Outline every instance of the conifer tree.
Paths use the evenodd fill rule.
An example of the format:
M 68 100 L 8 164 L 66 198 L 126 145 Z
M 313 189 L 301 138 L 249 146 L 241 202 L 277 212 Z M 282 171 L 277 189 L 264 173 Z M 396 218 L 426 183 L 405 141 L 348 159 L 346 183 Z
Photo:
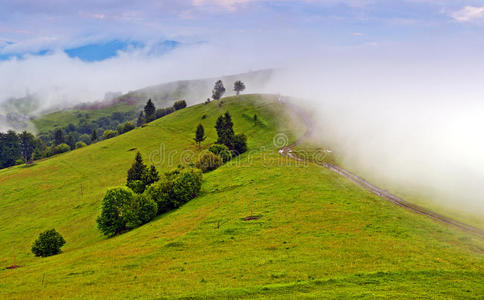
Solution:
M 27 164 L 31 163 L 32 156 L 34 151 L 35 144 L 35 140 L 34 136 L 30 133 L 23 131 L 19 136 L 21 151 L 25 164 Z
M 141 111 L 137 120 L 137 124 L 135 124 L 139 127 L 142 126 L 145 122 L 145 117 L 144 119 L 143 111 Z
M 60 144 L 65 143 L 64 134 L 63 130 L 59 128 L 55 130 L 54 135 L 54 145 L 56 146 Z
M 152 121 L 155 119 L 155 115 L 156 109 L 151 99 L 149 99 L 144 108 L 145 118 L 145 120 L 147 123 Z
M 197 127 L 194 140 L 195 140 L 196 144 L 197 142 L 200 150 L 201 147 L 201 142 L 203 142 L 206 138 L 206 136 L 204 134 L 204 128 L 202 124 L 199 124 Z
M 95 129 L 93 129 L 91 135 L 91 142 L 93 142 L 97 141 L 98 137 L 97 136 L 97 130 Z
M 127 181 L 129 184 L 129 182 L 137 180 L 142 181 L 144 180 L 147 173 L 148 172 L 147 167 L 143 162 L 143 160 L 140 152 L 138 151 L 136 155 L 135 160 L 131 167 L 128 171 Z

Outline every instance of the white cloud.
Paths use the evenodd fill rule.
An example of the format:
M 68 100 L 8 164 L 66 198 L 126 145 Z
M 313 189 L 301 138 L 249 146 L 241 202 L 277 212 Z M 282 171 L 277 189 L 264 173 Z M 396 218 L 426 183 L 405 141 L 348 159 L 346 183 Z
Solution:
M 211 6 L 216 5 L 214 6 L 219 6 L 229 11 L 234 11 L 236 10 L 238 6 L 249 3 L 254 2 L 254 0 L 193 0 L 193 2 L 192 2 L 194 6 Z
M 473 22 L 478 21 L 484 19 L 484 6 L 480 7 L 471 6 L 467 6 L 463 8 L 450 14 L 450 16 L 454 19 L 459 22 Z

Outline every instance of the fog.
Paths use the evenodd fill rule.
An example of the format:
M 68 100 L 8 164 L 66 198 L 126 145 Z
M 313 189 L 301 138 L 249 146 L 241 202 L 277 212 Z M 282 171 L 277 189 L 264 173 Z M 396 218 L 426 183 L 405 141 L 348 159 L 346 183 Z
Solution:
M 257 43 L 227 42 L 216 44 L 206 43 L 182 47 L 162 56 L 149 55 L 144 50 L 121 53 L 116 57 L 102 62 L 88 63 L 67 57 L 63 52 L 41 57 L 32 56 L 24 59 L 0 62 L 0 100 L 34 94 L 40 101 L 39 111 L 102 99 L 107 92 L 126 92 L 147 86 L 176 80 L 214 77 L 272 67 L 280 69 L 265 88 L 256 90 L 248 86 L 248 92 L 268 92 L 297 97 L 299 102 L 314 111 L 315 137 L 337 153 L 344 165 L 367 178 L 375 180 L 404 191 L 407 195 L 419 194 L 438 204 L 478 215 L 484 215 L 484 138 L 484 111 L 483 96 L 484 62 L 478 52 L 452 53 L 437 53 L 432 46 L 402 50 L 400 46 L 383 48 L 370 45 L 359 48 L 332 48 L 315 45 L 309 49 L 303 42 L 286 43 L 281 40 Z M 0 117 L 0 131 L 7 126 L 2 126 Z

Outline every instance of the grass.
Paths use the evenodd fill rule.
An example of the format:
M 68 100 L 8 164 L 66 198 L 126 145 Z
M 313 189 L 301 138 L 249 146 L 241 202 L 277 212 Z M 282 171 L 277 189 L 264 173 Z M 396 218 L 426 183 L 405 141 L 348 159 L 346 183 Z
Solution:
M 334 173 L 311 163 L 299 163 L 280 156 L 273 144 L 273 137 L 280 133 L 286 134 L 291 142 L 305 130 L 300 122 L 290 123 L 282 105 L 269 96 L 248 95 L 223 99 L 222 108 L 216 102 L 187 108 L 120 136 L 39 162 L 31 167 L 18 166 L 0 171 L 0 267 L 11 265 L 14 245 L 17 249 L 17 263 L 23 267 L 12 270 L 0 269 L 0 298 L 248 298 L 371 298 L 380 297 L 405 298 L 478 298 L 484 294 L 484 242 L 472 236 L 402 209 L 384 201 Z M 214 127 L 216 117 L 228 110 L 233 118 L 236 133 L 245 132 L 249 137 L 249 152 L 204 176 L 202 194 L 179 209 L 158 217 L 150 223 L 120 236 L 106 239 L 97 230 L 95 220 L 100 211 L 100 203 L 107 188 L 124 184 L 126 173 L 138 149 L 161 170 L 167 170 L 199 155 L 198 148 L 193 141 L 194 132 L 199 122 L 204 125 L 208 139 L 202 145 L 205 150 L 217 139 Z M 40 232 L 53 227 L 63 235 L 67 242 L 62 254 L 47 258 L 36 258 L 30 252 L 30 246 Z M 263 126 L 255 126 L 249 117 L 256 113 Z M 243 221 L 250 213 L 251 206 L 259 220 Z

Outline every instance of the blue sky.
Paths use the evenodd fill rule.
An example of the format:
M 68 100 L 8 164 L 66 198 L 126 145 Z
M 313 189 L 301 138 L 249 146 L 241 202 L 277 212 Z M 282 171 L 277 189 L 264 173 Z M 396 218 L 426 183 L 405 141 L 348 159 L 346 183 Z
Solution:
M 0 0 L 0 59 L 19 58 L 26 54 L 47 55 L 57 51 L 66 51 L 71 56 L 76 56 L 85 61 L 97 61 L 116 56 L 119 51 L 128 51 L 148 45 L 159 44 L 165 41 L 176 41 L 182 43 L 193 43 L 203 41 L 216 41 L 235 34 L 251 43 L 260 39 L 282 38 L 286 35 L 307 37 L 308 41 L 315 40 L 329 46 L 340 47 L 378 46 L 396 44 L 412 46 L 429 39 L 436 42 L 457 41 L 463 45 L 481 46 L 484 20 L 484 1 L 408 0 L 317 0 L 297 1 L 219 0 L 163 1 L 159 0 L 133 1 L 106 1 L 22 0 Z

